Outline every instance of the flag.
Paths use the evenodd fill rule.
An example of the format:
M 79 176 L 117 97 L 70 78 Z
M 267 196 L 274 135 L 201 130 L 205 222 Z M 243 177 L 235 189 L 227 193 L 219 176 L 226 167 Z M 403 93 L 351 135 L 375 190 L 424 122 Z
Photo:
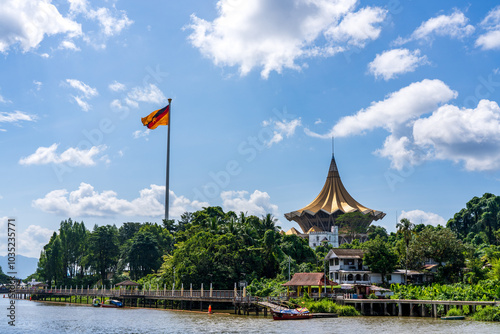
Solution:
M 169 104 L 165 107 L 157 110 L 148 115 L 148 116 L 141 118 L 141 120 L 144 126 L 146 126 L 150 129 L 154 129 L 160 125 L 168 125 L 169 117 Z

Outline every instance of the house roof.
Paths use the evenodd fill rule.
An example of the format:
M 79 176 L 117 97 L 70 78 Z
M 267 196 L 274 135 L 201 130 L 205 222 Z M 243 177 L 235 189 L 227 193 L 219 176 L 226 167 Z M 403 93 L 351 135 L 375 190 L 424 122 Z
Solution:
M 129 280 L 127 280 L 116 284 L 116 286 L 141 286 L 140 284 Z
M 297 235 L 301 234 L 301 233 L 297 231 L 293 226 L 292 228 L 288 230 L 285 234 L 288 235 Z
M 343 184 L 340 177 L 334 156 L 332 154 L 332 159 L 326 181 L 321 191 L 315 199 L 309 204 L 303 208 L 289 213 L 286 213 L 285 216 L 289 221 L 294 220 L 300 223 L 300 218 L 306 213 L 313 216 L 321 211 L 329 215 L 331 215 L 339 213 L 360 212 L 364 214 L 368 214 L 372 216 L 374 220 L 378 220 L 384 217 L 385 213 L 367 208 L 359 203 L 348 193 Z
M 324 273 L 295 273 L 290 281 L 283 284 L 283 286 L 317 286 L 325 284 L 324 280 L 325 276 Z M 330 280 L 326 277 L 326 285 L 330 286 L 331 285 L 337 285 L 337 283 Z
M 345 259 L 343 258 L 356 259 L 362 259 L 366 251 L 362 249 L 346 249 L 334 248 L 329 251 L 329 252 L 326 257 L 326 259 L 334 258 L 335 257 Z

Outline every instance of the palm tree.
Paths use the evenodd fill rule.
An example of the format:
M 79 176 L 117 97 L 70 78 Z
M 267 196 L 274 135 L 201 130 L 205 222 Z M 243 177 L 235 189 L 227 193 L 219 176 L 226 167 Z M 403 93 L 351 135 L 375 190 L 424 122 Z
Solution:
M 408 219 L 406 218 L 402 218 L 398 224 L 397 222 L 396 228 L 399 230 L 396 232 L 403 234 L 403 236 L 406 246 L 406 252 L 405 271 L 405 286 L 407 283 L 407 278 L 408 256 L 408 250 L 414 228 L 415 227 L 413 223 Z

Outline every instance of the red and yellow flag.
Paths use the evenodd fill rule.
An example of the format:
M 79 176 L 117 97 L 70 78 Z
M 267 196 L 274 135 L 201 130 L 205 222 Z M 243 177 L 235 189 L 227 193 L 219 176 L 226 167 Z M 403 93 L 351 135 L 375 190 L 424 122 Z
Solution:
M 148 115 L 148 116 L 141 118 L 141 120 L 144 126 L 146 126 L 150 129 L 154 129 L 160 125 L 168 125 L 169 118 L 168 113 L 169 115 L 169 104 L 165 107 L 157 110 Z

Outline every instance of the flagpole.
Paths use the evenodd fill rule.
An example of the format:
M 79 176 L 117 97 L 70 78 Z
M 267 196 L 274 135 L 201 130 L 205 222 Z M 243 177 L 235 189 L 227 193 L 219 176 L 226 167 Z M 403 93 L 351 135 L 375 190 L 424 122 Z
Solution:
M 172 110 L 171 107 L 171 103 L 172 99 L 170 97 L 168 100 L 169 105 L 168 120 L 167 144 L 166 170 L 166 186 L 165 207 L 165 220 L 168 221 L 169 217 L 169 176 L 170 154 L 170 138 L 171 118 L 171 114 Z

